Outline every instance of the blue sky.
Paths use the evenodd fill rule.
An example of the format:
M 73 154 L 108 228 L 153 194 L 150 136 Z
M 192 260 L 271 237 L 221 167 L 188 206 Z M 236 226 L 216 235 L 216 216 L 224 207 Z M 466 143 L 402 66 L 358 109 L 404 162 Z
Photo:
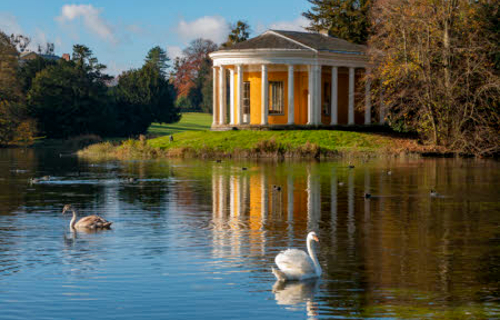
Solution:
M 147 51 L 155 45 L 159 45 L 167 50 L 169 56 L 174 57 L 180 54 L 181 50 L 192 40 L 199 37 L 208 38 L 220 44 L 229 31 L 229 24 L 240 19 L 248 22 L 253 30 L 252 37 L 270 28 L 278 29 L 299 30 L 308 23 L 300 14 L 310 7 L 308 0 L 253 0 L 249 1 L 227 0 L 153 0 L 134 1 L 122 0 L 90 1 L 82 2 L 47 0 L 0 0 L 0 29 L 8 34 L 19 33 L 30 36 L 34 49 L 38 43 L 54 42 L 57 55 L 71 52 L 73 44 L 80 43 L 89 46 L 100 61 L 108 66 L 108 72 L 115 75 L 124 70 L 141 66 Z

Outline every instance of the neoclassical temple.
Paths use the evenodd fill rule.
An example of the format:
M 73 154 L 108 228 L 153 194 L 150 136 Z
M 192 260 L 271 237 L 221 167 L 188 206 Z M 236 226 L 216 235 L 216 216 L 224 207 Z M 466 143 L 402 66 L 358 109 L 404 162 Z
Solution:
M 210 54 L 213 64 L 213 130 L 222 130 L 232 128 L 270 128 L 277 127 L 286 128 L 308 126 L 317 127 L 343 125 L 368 125 L 373 123 L 369 81 L 361 81 L 370 68 L 365 46 L 352 43 L 320 33 L 269 30 L 259 36 Z M 382 105 L 378 114 L 380 124 L 384 122 L 384 109 Z M 355 108 L 360 104 L 364 108 Z

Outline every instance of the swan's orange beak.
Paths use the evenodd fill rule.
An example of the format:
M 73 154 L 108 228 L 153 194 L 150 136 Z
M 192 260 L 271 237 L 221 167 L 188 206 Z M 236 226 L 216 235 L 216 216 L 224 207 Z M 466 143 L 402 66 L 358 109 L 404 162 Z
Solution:
M 313 237 L 313 241 L 314 240 L 319 243 L 319 238 L 315 235 L 313 235 L 312 239 Z

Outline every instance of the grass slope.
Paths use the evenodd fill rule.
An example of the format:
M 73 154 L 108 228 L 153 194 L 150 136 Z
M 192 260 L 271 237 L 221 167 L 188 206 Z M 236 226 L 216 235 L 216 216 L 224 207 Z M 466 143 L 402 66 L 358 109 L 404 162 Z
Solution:
M 212 114 L 202 113 L 193 112 L 191 113 L 183 113 L 181 119 L 178 123 L 170 124 L 163 124 L 155 123 L 151 125 L 148 131 L 149 134 L 154 136 L 169 135 L 187 131 L 196 131 L 209 130 L 211 126 L 212 122 Z
M 255 131 L 233 131 L 217 132 L 209 131 L 212 120 L 211 114 L 195 113 L 184 113 L 180 122 L 167 125 L 153 124 L 149 130 L 149 134 L 157 138 L 147 140 L 143 137 L 139 140 L 127 140 L 119 144 L 111 142 L 107 142 L 91 146 L 79 152 L 81 156 L 93 158 L 110 159 L 149 159 L 171 157 L 198 157 L 211 158 L 228 156 L 237 157 L 298 157 L 307 158 L 330 157 L 373 154 L 382 155 L 392 155 L 402 153 L 420 153 L 428 151 L 427 148 L 418 145 L 415 140 L 392 137 L 386 134 L 369 133 L 349 131 L 323 130 Z M 169 135 L 173 135 L 174 141 L 170 142 Z
M 258 148 L 266 148 L 265 141 L 269 142 L 267 147 L 272 149 L 273 145 L 285 149 L 284 151 L 294 150 L 307 144 L 314 145 L 325 151 L 340 151 L 353 150 L 365 152 L 366 151 L 375 151 L 392 144 L 391 138 L 373 134 L 342 131 L 320 130 L 299 130 L 295 131 L 236 131 L 214 132 L 210 131 L 202 132 L 189 131 L 174 135 L 174 142 L 170 143 L 168 137 L 162 137 L 150 140 L 149 146 L 166 150 L 184 148 L 192 148 L 196 150 L 210 150 L 222 152 L 233 152 L 239 150 L 245 150 L 249 151 Z

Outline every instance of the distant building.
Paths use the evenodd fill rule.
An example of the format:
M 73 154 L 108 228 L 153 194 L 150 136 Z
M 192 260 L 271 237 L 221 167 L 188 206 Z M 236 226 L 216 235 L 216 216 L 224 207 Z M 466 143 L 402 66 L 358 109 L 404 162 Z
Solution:
M 21 65 L 26 61 L 35 59 L 38 57 L 40 57 L 47 60 L 57 61 L 61 59 L 68 61 L 70 60 L 70 55 L 66 53 L 62 55 L 62 57 L 56 56 L 58 55 L 43 54 L 32 51 L 27 51 L 20 54 L 19 59 Z
M 263 128 L 299 126 L 312 126 L 359 125 L 372 123 L 372 115 L 369 80 L 361 87 L 362 80 L 370 68 L 369 58 L 366 53 L 366 46 L 353 43 L 321 33 L 269 30 L 259 36 L 209 54 L 213 62 L 213 129 L 222 130 L 234 127 L 243 128 Z M 364 104 L 364 110 L 356 110 L 355 103 Z M 384 113 L 381 107 L 379 122 L 384 123 Z

